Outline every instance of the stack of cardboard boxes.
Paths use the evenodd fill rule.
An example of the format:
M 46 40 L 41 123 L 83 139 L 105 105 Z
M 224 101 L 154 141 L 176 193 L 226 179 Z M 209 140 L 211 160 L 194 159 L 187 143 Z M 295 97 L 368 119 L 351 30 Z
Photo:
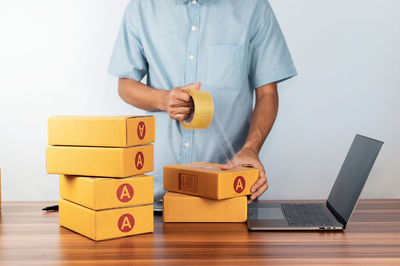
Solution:
M 245 222 L 247 219 L 247 195 L 251 194 L 249 190 L 259 177 L 259 170 L 254 168 L 244 167 L 239 169 L 227 170 L 221 170 L 222 165 L 218 164 L 204 163 L 193 163 L 184 165 L 173 165 L 164 167 L 164 190 L 170 191 L 165 194 L 163 201 L 164 209 L 164 222 Z
M 48 119 L 48 141 L 51 146 L 47 146 L 47 172 L 51 174 L 60 174 L 60 184 L 59 219 L 60 225 L 95 240 L 102 240 L 150 232 L 154 231 L 153 220 L 153 177 L 142 173 L 151 172 L 154 166 L 154 155 L 152 143 L 155 139 L 155 124 L 154 117 L 150 116 L 104 117 L 68 117 L 53 117 Z

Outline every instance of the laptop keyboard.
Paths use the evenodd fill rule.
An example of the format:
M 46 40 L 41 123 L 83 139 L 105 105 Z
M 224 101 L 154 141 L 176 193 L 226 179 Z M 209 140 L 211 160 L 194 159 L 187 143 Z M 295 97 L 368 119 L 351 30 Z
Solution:
M 290 226 L 301 227 L 310 227 L 331 226 L 333 223 L 331 219 L 326 215 L 323 209 L 325 207 L 320 203 L 309 203 L 305 204 L 291 203 L 283 203 L 281 205 L 284 213 Z

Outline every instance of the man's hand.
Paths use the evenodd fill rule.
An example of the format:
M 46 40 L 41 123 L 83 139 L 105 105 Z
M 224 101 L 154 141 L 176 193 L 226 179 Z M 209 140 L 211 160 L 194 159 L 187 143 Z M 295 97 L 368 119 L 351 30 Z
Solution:
M 244 148 L 236 154 L 235 157 L 222 167 L 223 171 L 224 170 L 232 169 L 239 166 L 251 166 L 259 169 L 259 177 L 255 184 L 251 188 L 251 195 L 248 201 L 249 204 L 254 200 L 260 196 L 267 190 L 268 186 L 266 174 L 264 167 L 260 161 L 257 152 L 247 148 Z
M 194 110 L 194 104 L 192 98 L 184 90 L 189 89 L 199 90 L 202 83 L 198 82 L 198 83 L 189 84 L 189 85 L 181 87 L 176 87 L 171 89 L 165 98 L 165 103 L 166 109 L 171 119 L 177 120 L 181 121 L 189 119 Z

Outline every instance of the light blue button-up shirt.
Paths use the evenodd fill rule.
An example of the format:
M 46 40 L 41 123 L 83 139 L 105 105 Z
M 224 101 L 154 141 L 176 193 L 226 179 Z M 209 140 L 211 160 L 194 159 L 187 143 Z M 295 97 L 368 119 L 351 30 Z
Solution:
M 266 84 L 282 81 L 297 74 L 286 43 L 268 0 L 131 0 L 126 9 L 111 59 L 108 72 L 116 77 L 142 80 L 147 74 L 147 85 L 154 88 L 168 90 L 174 87 L 182 86 L 201 81 L 201 90 L 207 90 L 212 94 L 214 102 L 214 121 L 217 120 L 226 135 L 227 142 L 215 133 L 215 121 L 207 130 L 186 130 L 181 127 L 179 121 L 171 120 L 166 112 L 152 112 L 156 119 L 155 165 L 154 178 L 155 200 L 163 196 L 162 181 L 164 165 L 202 161 L 208 162 L 223 163 L 228 159 L 223 146 L 230 142 L 235 153 L 244 145 L 248 133 L 253 104 L 254 89 Z

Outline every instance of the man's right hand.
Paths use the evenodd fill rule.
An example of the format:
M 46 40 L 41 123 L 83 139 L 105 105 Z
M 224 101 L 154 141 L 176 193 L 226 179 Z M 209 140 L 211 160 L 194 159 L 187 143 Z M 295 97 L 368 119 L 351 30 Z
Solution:
M 180 87 L 176 87 L 171 89 L 166 96 L 165 103 L 166 101 L 166 111 L 168 112 L 170 119 L 177 120 L 181 121 L 189 119 L 191 115 L 194 110 L 194 104 L 192 99 L 189 94 L 184 91 L 188 89 L 199 90 L 202 83 L 198 82 L 197 83 L 193 83 L 186 86 Z

